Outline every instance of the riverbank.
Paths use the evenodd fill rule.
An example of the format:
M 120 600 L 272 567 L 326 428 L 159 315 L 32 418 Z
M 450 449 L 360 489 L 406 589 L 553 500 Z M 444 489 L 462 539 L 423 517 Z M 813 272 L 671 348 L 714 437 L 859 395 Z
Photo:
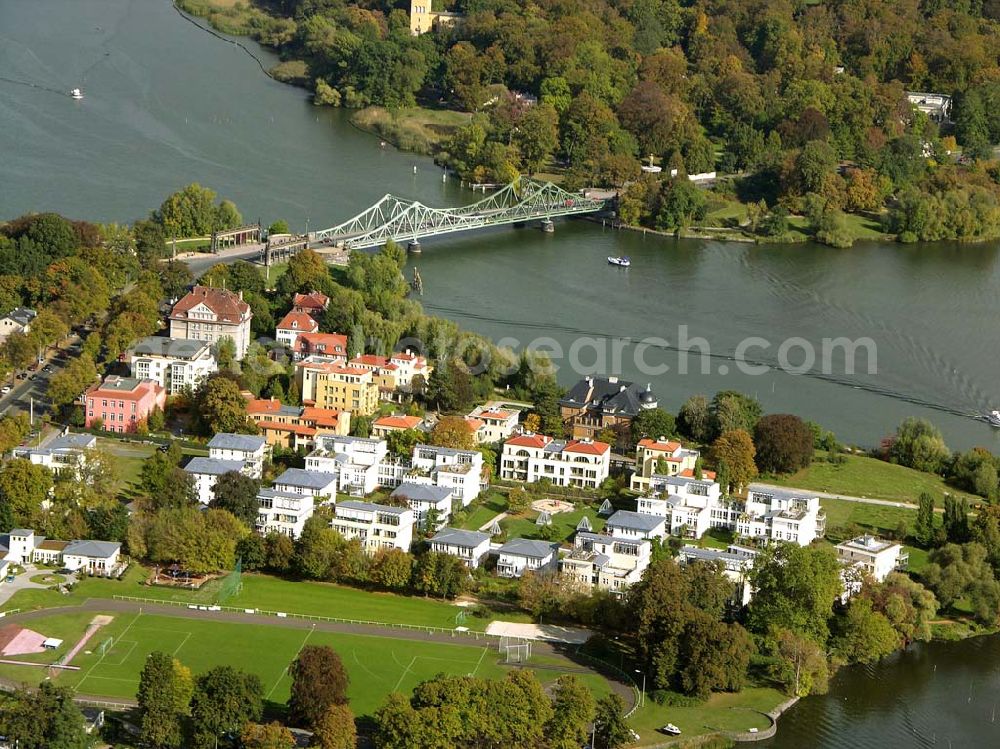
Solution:
M 359 129 L 377 136 L 401 150 L 432 156 L 438 152 L 457 129 L 471 120 L 472 114 L 451 110 L 416 107 L 403 108 L 391 111 L 383 107 L 370 106 L 355 112 L 350 116 L 350 123 Z

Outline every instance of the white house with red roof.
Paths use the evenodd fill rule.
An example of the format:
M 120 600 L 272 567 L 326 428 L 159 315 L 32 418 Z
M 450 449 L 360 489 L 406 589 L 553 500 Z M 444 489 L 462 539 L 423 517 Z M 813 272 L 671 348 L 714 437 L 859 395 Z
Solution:
M 519 421 L 520 411 L 510 408 L 505 408 L 495 404 L 487 404 L 482 406 L 478 406 L 467 415 L 467 419 L 475 419 L 481 423 L 477 430 L 477 442 L 482 443 L 492 443 L 501 442 L 513 436 Z
M 630 482 L 630 488 L 635 491 L 644 492 L 649 486 L 651 477 L 655 474 L 693 476 L 700 453 L 696 450 L 684 448 L 680 442 L 660 437 L 655 439 L 647 438 L 640 440 L 636 449 L 636 467 Z
M 275 331 L 275 338 L 277 342 L 293 350 L 299 337 L 304 333 L 315 333 L 319 331 L 319 326 L 315 319 L 305 312 L 290 311 L 277 325 Z
M 292 311 L 302 313 L 308 314 L 316 319 L 325 312 L 329 305 L 329 298 L 325 295 L 315 290 L 308 293 L 297 293 L 293 296 L 292 307 Z
M 389 364 L 395 366 L 397 386 L 407 390 L 411 385 L 414 376 L 421 375 L 424 379 L 425 383 L 430 374 L 431 368 L 424 357 L 407 351 L 393 353 L 389 358 Z
M 501 456 L 500 475 L 502 479 L 533 482 L 544 478 L 559 486 L 596 489 L 609 475 L 611 449 L 609 444 L 588 439 L 566 441 L 554 439 L 545 435 L 528 433 L 508 439 L 504 444 Z
M 420 428 L 423 423 L 423 419 L 419 416 L 403 415 L 394 415 L 381 416 L 373 421 L 371 433 L 373 437 L 384 439 L 392 432 L 399 431 L 414 430 Z
M 333 333 L 305 332 L 298 336 L 292 348 L 296 359 L 301 359 L 313 355 L 346 360 L 348 341 L 346 334 Z
M 222 338 L 230 337 L 236 346 L 236 357 L 239 361 L 244 357 L 251 341 L 251 326 L 252 312 L 248 303 L 243 300 L 242 292 L 237 293 L 224 289 L 197 285 L 174 305 L 169 316 L 170 337 L 218 343 Z

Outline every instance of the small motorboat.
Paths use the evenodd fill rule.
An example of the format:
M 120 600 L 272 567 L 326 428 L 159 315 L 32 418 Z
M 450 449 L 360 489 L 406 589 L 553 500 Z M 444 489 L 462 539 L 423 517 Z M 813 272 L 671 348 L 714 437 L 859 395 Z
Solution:
M 993 426 L 1000 427 L 1000 410 L 992 410 L 986 417 L 988 422 Z
M 609 256 L 607 259 L 609 264 L 614 265 L 620 267 L 630 267 L 631 263 L 630 258 L 626 256 Z
M 661 732 L 670 735 L 676 736 L 681 735 L 681 731 L 678 727 L 671 723 L 668 723 L 660 729 Z
M 80 88 L 75 88 L 70 91 L 70 96 L 74 99 L 79 100 L 84 98 L 83 93 Z

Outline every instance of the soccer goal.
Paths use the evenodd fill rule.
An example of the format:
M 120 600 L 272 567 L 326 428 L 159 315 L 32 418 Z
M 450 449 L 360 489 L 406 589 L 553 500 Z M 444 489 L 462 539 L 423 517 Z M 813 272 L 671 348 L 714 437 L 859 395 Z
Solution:
M 98 648 L 98 652 L 103 659 L 106 655 L 112 648 L 114 644 L 114 637 L 109 637 L 100 644 Z
M 527 662 L 531 656 L 531 641 L 506 636 L 499 639 L 498 646 L 498 652 L 503 655 L 507 664 Z

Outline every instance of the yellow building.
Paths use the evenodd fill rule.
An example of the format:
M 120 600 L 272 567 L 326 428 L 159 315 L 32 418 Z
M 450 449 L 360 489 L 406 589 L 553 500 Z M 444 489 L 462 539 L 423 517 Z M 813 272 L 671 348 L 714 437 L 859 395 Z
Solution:
M 379 404 L 379 385 L 374 376 L 373 372 L 365 368 L 345 365 L 342 360 L 332 360 L 321 357 L 310 357 L 298 364 L 297 379 L 303 403 L 309 403 L 319 408 L 349 411 L 354 415 L 366 416 L 375 412 Z
M 452 26 L 462 15 L 457 13 L 433 10 L 432 0 L 411 0 L 410 9 L 410 31 L 415 36 L 420 35 L 440 26 Z

